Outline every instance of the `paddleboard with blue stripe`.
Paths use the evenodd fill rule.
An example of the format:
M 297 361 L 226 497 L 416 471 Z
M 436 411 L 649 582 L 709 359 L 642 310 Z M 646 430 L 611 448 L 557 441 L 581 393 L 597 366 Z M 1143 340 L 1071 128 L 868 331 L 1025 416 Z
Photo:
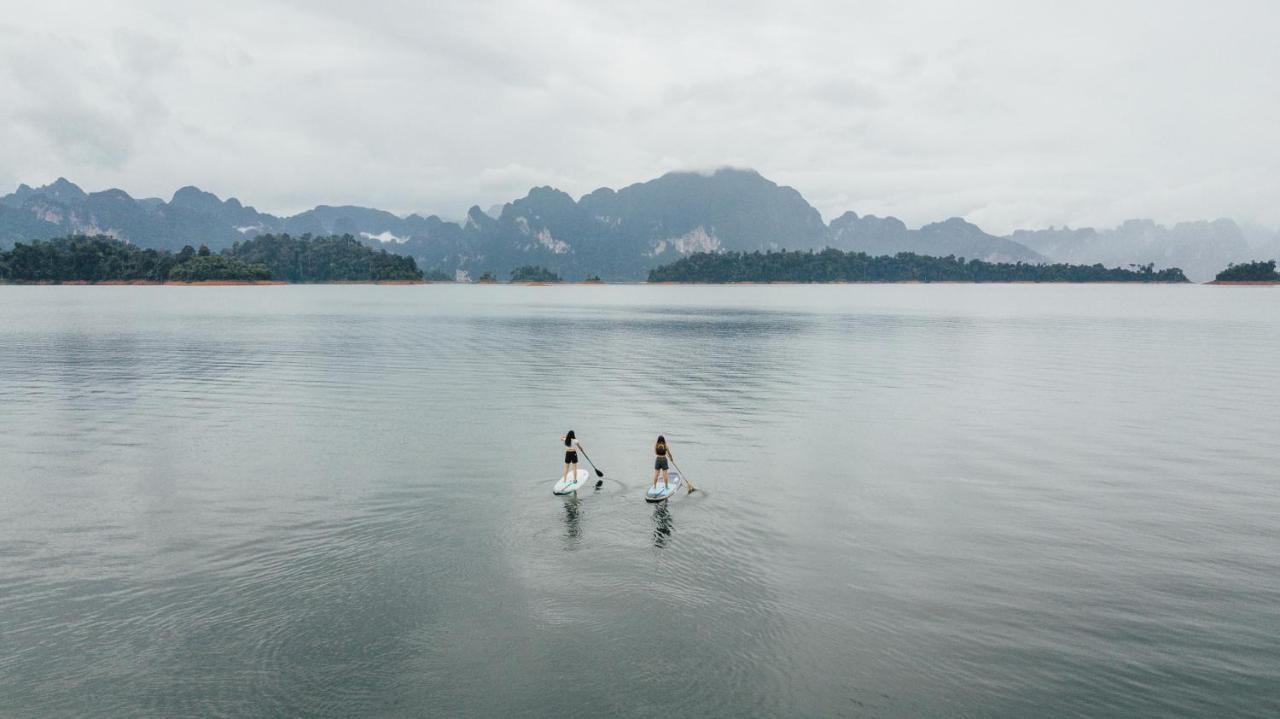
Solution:
M 567 477 L 556 482 L 553 489 L 554 495 L 565 495 L 570 494 L 587 485 L 591 474 L 586 469 L 578 469 Z
M 669 498 L 675 494 L 677 490 L 683 486 L 683 481 L 678 472 L 674 471 L 670 471 L 668 475 L 668 483 L 665 487 L 660 478 L 656 486 L 651 486 L 646 490 L 645 499 L 647 502 L 654 503 L 660 502 Z

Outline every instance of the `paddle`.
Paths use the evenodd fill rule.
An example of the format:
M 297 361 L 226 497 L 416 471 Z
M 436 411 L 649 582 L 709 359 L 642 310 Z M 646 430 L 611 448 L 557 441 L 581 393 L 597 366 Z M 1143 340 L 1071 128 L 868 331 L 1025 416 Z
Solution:
M 599 478 L 603 478 L 605 476 L 603 472 L 596 467 L 580 444 L 577 451 L 581 451 L 584 457 L 596 473 Z M 599 479 L 594 487 L 598 488 L 601 487 L 603 483 L 603 479 Z
M 689 479 L 688 477 L 678 465 L 669 451 L 668 452 L 668 457 L 671 463 L 680 474 L 680 475 L 688 486 L 687 494 L 691 494 L 698 490 Z

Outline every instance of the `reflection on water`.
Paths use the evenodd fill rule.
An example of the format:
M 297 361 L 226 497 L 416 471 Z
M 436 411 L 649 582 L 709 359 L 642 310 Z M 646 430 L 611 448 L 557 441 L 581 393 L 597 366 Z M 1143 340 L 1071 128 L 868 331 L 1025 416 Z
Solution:
M 653 515 L 654 526 L 653 537 L 655 547 L 662 548 L 668 547 L 674 527 L 674 521 L 671 513 L 667 506 L 667 501 L 656 503 Z
M 1274 608 L 1280 600 L 1280 500 L 1273 467 L 1280 450 L 1280 318 L 1275 295 L 1196 287 L 428 287 L 88 288 L 0 287 L 0 716 L 13 716 L 1024 716 L 1045 712 L 1076 716 L 1271 716 L 1280 676 Z M 601 489 L 562 499 L 549 493 L 562 468 L 546 449 L 572 425 L 610 476 Z M 644 502 L 658 432 L 669 438 L 700 491 L 651 507 Z M 566 682 L 566 667 L 592 670 Z
M 575 494 L 569 496 L 564 499 L 565 517 L 565 521 L 567 536 L 570 540 L 578 540 L 582 535 L 581 523 L 582 503 Z

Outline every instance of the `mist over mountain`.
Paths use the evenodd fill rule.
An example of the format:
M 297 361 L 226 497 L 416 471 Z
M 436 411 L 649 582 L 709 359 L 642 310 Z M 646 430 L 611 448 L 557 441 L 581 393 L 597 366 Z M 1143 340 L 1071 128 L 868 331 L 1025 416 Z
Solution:
M 1280 255 L 1280 235 L 1261 228 L 1242 229 L 1229 219 L 1181 223 L 1169 228 L 1147 220 L 1132 220 L 1112 230 L 1076 229 L 1020 230 L 1007 237 L 994 236 L 958 217 L 912 229 L 896 218 L 846 213 L 827 223 L 796 189 L 776 184 L 752 170 L 722 169 L 710 173 L 676 172 L 618 189 L 600 188 L 577 199 L 553 187 L 534 187 L 525 196 L 485 212 L 474 205 L 460 223 L 414 214 L 403 217 L 377 208 L 321 205 L 287 218 L 261 212 L 235 198 L 224 199 L 191 185 L 178 189 L 169 201 L 157 198 L 136 199 L 119 189 L 88 193 L 64 178 L 37 189 L 24 184 L 0 199 L 0 246 L 75 233 L 111 235 L 140 246 L 172 250 L 204 244 L 216 251 L 264 233 L 351 234 L 369 245 L 415 258 L 421 268 L 475 276 L 487 271 L 503 278 L 516 266 L 543 265 L 569 280 L 597 274 L 607 279 L 642 279 L 650 269 L 696 252 L 837 249 L 885 256 L 905 252 L 943 257 L 950 255 L 994 262 L 1064 262 L 1110 266 L 1154 263 L 1157 268 L 1180 267 L 1194 280 L 1208 279 L 1228 264 Z
M 1072 229 L 1022 230 L 1012 233 L 1011 239 L 1058 261 L 1082 264 L 1126 265 L 1154 263 L 1158 267 L 1179 266 L 1191 280 L 1200 281 L 1211 279 L 1229 264 L 1274 255 L 1279 236 L 1273 234 L 1269 242 L 1263 237 L 1253 246 L 1246 240 L 1244 232 L 1233 220 L 1221 218 L 1213 221 L 1184 222 L 1167 227 L 1148 220 L 1130 220 L 1113 229 L 1098 230 L 1093 228 Z

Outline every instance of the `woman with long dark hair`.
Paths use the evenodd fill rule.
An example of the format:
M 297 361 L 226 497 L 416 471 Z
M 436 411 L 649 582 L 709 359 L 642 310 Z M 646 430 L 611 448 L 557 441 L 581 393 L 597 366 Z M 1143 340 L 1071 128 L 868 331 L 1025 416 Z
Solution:
M 561 437 L 565 454 L 564 455 L 564 469 L 562 477 L 562 482 L 571 477 L 576 477 L 578 460 L 578 455 L 577 450 L 582 446 L 576 441 L 574 430 L 569 430 L 566 435 Z
M 662 480 L 665 488 L 669 487 L 668 478 L 668 460 L 673 456 L 669 448 L 663 435 L 658 435 L 654 448 L 655 456 L 654 471 L 652 487 L 656 488 L 659 475 L 661 474 Z

